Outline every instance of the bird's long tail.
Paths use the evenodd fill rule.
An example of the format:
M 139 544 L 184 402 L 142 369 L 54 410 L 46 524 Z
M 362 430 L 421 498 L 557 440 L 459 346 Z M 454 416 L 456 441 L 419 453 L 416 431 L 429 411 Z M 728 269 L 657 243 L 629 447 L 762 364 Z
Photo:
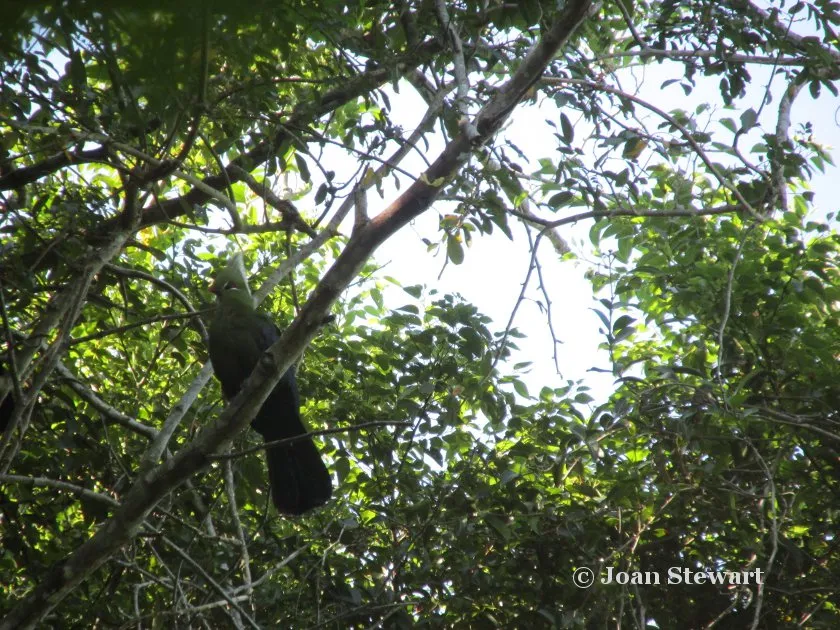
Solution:
M 331 498 L 332 484 L 330 475 L 311 437 L 288 444 L 266 449 L 272 499 L 279 513 L 298 515 L 327 502 Z M 251 426 L 260 433 L 267 442 L 299 436 L 307 433 L 300 416 L 298 398 L 294 372 L 290 370 L 283 378 L 264 404 Z
M 331 498 L 332 485 L 329 473 L 314 443 L 309 438 L 284 446 L 280 446 L 266 451 L 272 499 L 279 513 L 298 515 L 327 502 Z

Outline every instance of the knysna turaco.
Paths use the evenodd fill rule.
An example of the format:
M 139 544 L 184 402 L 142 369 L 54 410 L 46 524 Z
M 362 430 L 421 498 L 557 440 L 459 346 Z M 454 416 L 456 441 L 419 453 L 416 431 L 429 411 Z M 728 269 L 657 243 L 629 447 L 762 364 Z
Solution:
M 250 291 L 241 254 L 237 254 L 217 276 L 210 289 L 218 297 L 218 308 L 209 330 L 209 353 L 216 376 L 220 382 L 224 396 L 229 400 L 237 394 L 242 384 L 252 372 L 263 352 L 279 338 L 281 332 L 266 315 L 257 312 Z M 312 439 L 305 439 L 288 445 L 266 449 L 272 500 L 277 509 L 282 514 L 299 515 L 328 501 L 332 491 L 330 475 Z M 300 405 L 294 365 L 282 377 L 253 420 L 251 425 L 267 442 L 297 436 L 307 432 L 300 417 Z

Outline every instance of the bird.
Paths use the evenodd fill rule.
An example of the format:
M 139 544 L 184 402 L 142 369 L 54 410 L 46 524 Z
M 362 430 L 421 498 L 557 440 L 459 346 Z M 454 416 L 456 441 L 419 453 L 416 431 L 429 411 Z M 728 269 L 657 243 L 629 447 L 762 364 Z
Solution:
M 235 396 L 258 362 L 261 356 L 279 337 L 281 332 L 268 316 L 257 311 L 248 284 L 242 254 L 238 252 L 218 274 L 208 289 L 217 296 L 217 309 L 208 331 L 209 354 L 216 377 L 220 383 L 224 397 L 229 400 Z M 333 492 L 330 474 L 311 438 L 307 437 L 288 444 L 266 449 L 269 481 L 273 503 L 279 513 L 286 515 L 300 515 L 329 501 Z M 251 427 L 259 433 L 266 442 L 299 436 L 307 433 L 300 414 L 300 401 L 294 364 L 284 374 L 253 419 Z

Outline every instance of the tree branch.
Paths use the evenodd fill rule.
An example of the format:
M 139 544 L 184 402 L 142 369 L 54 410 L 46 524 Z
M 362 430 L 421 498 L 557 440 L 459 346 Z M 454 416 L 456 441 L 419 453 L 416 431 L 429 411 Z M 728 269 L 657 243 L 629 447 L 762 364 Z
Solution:
M 567 84 L 585 86 L 597 91 L 610 93 L 633 102 L 657 114 L 680 132 L 683 137 L 694 150 L 697 155 L 722 186 L 730 192 L 739 203 L 757 219 L 761 219 L 760 215 L 746 200 L 736 186 L 725 177 L 688 130 L 671 115 L 654 105 L 636 96 L 615 88 L 600 83 L 579 79 L 570 79 L 558 77 L 549 77 L 544 80 L 549 84 Z
M 23 342 L 21 351 L 16 356 L 19 378 L 24 381 L 30 372 L 29 367 L 36 353 L 41 350 L 45 339 L 49 338 L 56 327 L 61 327 L 61 332 L 46 351 L 46 355 L 40 373 L 25 393 L 24 400 L 30 400 L 41 389 L 58 361 L 58 353 L 77 318 L 94 276 L 99 273 L 106 263 L 117 256 L 134 231 L 134 225 L 130 224 L 117 231 L 106 245 L 94 250 L 83 263 L 81 271 L 76 278 L 50 300 L 45 309 L 43 315 L 30 334 Z M 12 437 L 15 428 L 25 421 L 31 411 L 31 405 L 20 403 L 13 413 L 7 430 L 0 440 L 0 470 L 7 470 L 15 453 L 9 454 L 9 449 L 16 450 Z M 8 394 L 7 386 L 0 382 L 0 400 Z M 23 435 L 18 435 L 17 444 Z
M 342 253 L 324 276 L 297 317 L 259 362 L 255 370 L 219 417 L 174 456 L 140 476 L 124 496 L 121 507 L 97 531 L 92 537 L 50 570 L 36 587 L 20 600 L 0 624 L 0 630 L 20 630 L 33 627 L 79 584 L 136 535 L 147 515 L 161 499 L 195 473 L 209 465 L 211 455 L 221 452 L 251 421 L 282 376 L 316 335 L 330 306 L 357 275 L 362 265 L 378 246 L 406 224 L 429 208 L 445 183 L 469 158 L 473 150 L 492 137 L 527 91 L 540 77 L 559 49 L 592 11 L 592 0 L 568 0 L 554 22 L 546 27 L 543 37 L 529 52 L 509 81 L 494 94 L 475 119 L 479 137 L 470 140 L 463 132 L 449 143 L 427 171 L 392 204 L 353 236 Z
M 211 576 L 206 571 L 202 566 L 176 544 L 166 536 L 161 536 L 162 540 L 178 555 L 188 563 L 196 572 L 200 574 L 209 585 L 214 590 L 227 601 L 229 605 L 247 621 L 250 626 L 256 630 L 263 630 L 254 620 L 224 588 Z
M 231 164 L 227 170 L 246 183 L 252 191 L 269 205 L 279 211 L 284 219 L 279 225 L 284 229 L 295 228 L 311 237 L 315 237 L 316 233 L 314 229 L 305 222 L 294 205 L 290 201 L 279 198 L 269 189 L 265 183 L 261 184 L 247 172 L 235 164 Z M 239 226 L 241 232 L 245 226 Z
M 236 167 L 247 172 L 266 161 L 270 156 L 278 153 L 292 139 L 289 129 L 306 127 L 308 122 L 324 115 L 362 95 L 379 85 L 393 80 L 394 68 L 385 66 L 375 68 L 346 81 L 342 86 L 329 91 L 318 99 L 301 102 L 273 137 L 262 141 L 249 151 L 231 162 L 225 173 L 209 176 L 201 181 L 211 189 L 219 189 L 228 183 L 240 181 L 235 172 Z M 201 190 L 195 188 L 182 196 L 167 200 L 144 208 L 141 228 L 183 215 L 191 208 L 208 200 L 209 196 Z M 403 74 L 412 70 L 440 52 L 440 44 L 434 39 L 421 45 L 395 64 L 398 72 Z M 102 228 L 107 231 L 111 227 L 106 224 Z
M 151 439 L 158 435 L 158 431 L 154 428 L 141 423 L 133 418 L 124 414 L 101 399 L 91 390 L 82 383 L 60 360 L 56 365 L 56 370 L 72 389 L 85 401 L 111 421 L 147 438 Z
M 287 445 L 320 436 L 331 435 L 345 433 L 351 433 L 369 428 L 389 426 L 396 427 L 408 427 L 412 426 L 412 422 L 400 421 L 371 421 L 352 426 L 327 429 L 314 431 L 288 438 L 266 442 L 264 444 L 239 451 L 211 456 L 210 460 L 228 460 L 238 458 L 261 451 Z
M 104 494 L 98 493 L 74 484 L 57 480 L 41 477 L 31 477 L 16 475 L 0 474 L 0 483 L 12 483 L 22 485 L 28 487 L 45 487 L 54 488 L 71 494 L 77 497 L 82 498 L 100 503 L 110 508 L 115 508 L 119 506 L 119 502 L 111 497 Z
M 122 276 L 139 278 L 161 287 L 177 298 L 184 306 L 188 312 L 197 315 L 206 311 L 196 311 L 192 304 L 185 294 L 172 284 L 151 274 L 138 270 L 123 267 L 109 263 L 104 266 L 107 270 Z M 204 323 L 200 317 L 190 318 L 190 322 L 194 324 L 202 339 L 206 342 L 208 336 Z
M 202 311 L 183 313 L 164 314 L 139 320 L 134 322 L 81 337 L 75 338 L 69 341 L 69 345 L 76 345 L 94 340 L 121 333 L 153 323 L 168 321 L 199 318 L 200 315 L 212 312 L 212 309 L 203 309 Z
M 99 163 L 114 167 L 107 160 L 108 152 L 106 147 L 102 146 L 94 149 L 73 152 L 63 151 L 47 158 L 33 165 L 11 171 L 0 178 L 0 190 L 12 190 L 22 187 L 72 164 Z

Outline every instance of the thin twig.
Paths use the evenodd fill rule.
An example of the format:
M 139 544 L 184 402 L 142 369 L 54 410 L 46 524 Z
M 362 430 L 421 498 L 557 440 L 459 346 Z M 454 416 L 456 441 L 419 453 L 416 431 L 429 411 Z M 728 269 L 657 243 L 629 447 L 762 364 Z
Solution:
M 545 229 L 536 236 L 533 244 L 527 272 L 518 297 L 512 310 L 505 328 L 503 336 L 499 344 L 499 348 L 495 355 L 489 370 L 482 380 L 483 382 L 490 378 L 493 371 L 497 365 L 507 345 L 508 338 L 514 321 L 519 308 L 523 301 L 532 274 L 536 266 L 535 262 L 539 243 L 545 231 Z
M 150 439 L 154 438 L 159 433 L 155 428 L 144 424 L 118 410 L 104 401 L 95 393 L 81 382 L 60 360 L 56 365 L 56 371 L 79 396 L 104 416 L 116 423 L 138 434 Z
M 75 345 L 99 339 L 116 334 L 120 334 L 132 329 L 142 327 L 152 323 L 185 319 L 198 318 L 202 315 L 213 312 L 214 309 L 202 309 L 204 310 L 184 313 L 166 314 L 159 315 L 95 333 L 82 337 L 74 338 L 70 340 L 69 345 Z
M 744 209 L 748 211 L 757 219 L 762 219 L 760 215 L 744 197 L 737 187 L 725 177 L 711 160 L 689 130 L 672 116 L 663 110 L 648 102 L 636 96 L 601 83 L 586 80 L 557 77 L 544 77 L 543 81 L 548 84 L 566 84 L 587 87 L 593 90 L 610 93 L 633 102 L 657 114 L 680 132 L 683 137 L 722 186 L 728 190 Z
M 344 427 L 314 431 L 283 439 L 266 442 L 262 445 L 242 450 L 224 454 L 211 455 L 207 458 L 211 460 L 225 460 L 237 458 L 254 453 L 278 447 L 287 445 L 315 437 L 329 435 L 354 432 L 369 428 L 388 426 L 399 427 L 406 427 L 411 426 L 411 422 L 399 421 L 372 421 L 348 427 Z
M 151 274 L 139 270 L 122 267 L 111 263 L 105 264 L 105 269 L 123 276 L 139 278 L 162 287 L 178 299 L 190 313 L 199 314 L 185 294 L 172 284 Z M 207 340 L 207 332 L 203 322 L 199 316 L 191 321 L 198 327 L 198 331 L 201 335 L 203 340 Z M 208 311 L 201 311 L 202 314 Z
M 759 623 L 761 610 L 763 606 L 765 589 L 765 585 L 772 570 L 774 561 L 778 550 L 779 534 L 778 528 L 779 526 L 777 513 L 779 508 L 777 504 L 776 488 L 773 475 L 760 453 L 749 439 L 744 441 L 754 453 L 757 460 L 766 474 L 767 486 L 769 505 L 769 511 L 771 518 L 771 552 L 766 564 L 763 579 L 758 582 L 755 608 L 751 630 L 757 630 Z
M 223 469 L 225 484 L 225 488 L 235 532 L 240 541 L 240 547 L 242 571 L 245 582 L 245 586 L 246 594 L 250 595 L 253 589 L 252 582 L 252 577 L 250 567 L 250 559 L 244 530 L 239 516 L 235 492 L 235 484 L 232 464 L 230 460 L 224 462 Z
M 107 495 L 89 490 L 89 489 L 66 482 L 43 477 L 31 477 L 18 475 L 4 474 L 0 474 L 0 483 L 13 483 L 28 487 L 46 487 L 53 488 L 70 493 L 77 497 L 81 497 L 88 500 L 95 501 L 110 507 L 118 507 L 120 504 L 117 500 Z
M 728 205 L 702 210 L 674 210 L 650 211 L 620 208 L 611 210 L 591 211 L 578 214 L 552 221 L 540 218 L 535 215 L 527 215 L 515 210 L 507 210 L 511 215 L 516 216 L 530 222 L 541 225 L 546 228 L 554 228 L 564 225 L 576 223 L 582 220 L 621 217 L 652 217 L 656 218 L 667 217 L 700 217 L 734 213 L 739 211 L 739 206 Z
M 724 332 L 727 325 L 731 310 L 731 303 L 735 272 L 737 265 L 740 260 L 749 235 L 755 227 L 754 223 L 744 233 L 736 251 L 733 261 L 728 273 L 727 282 L 724 294 L 724 308 L 717 336 L 718 352 L 718 363 L 717 378 L 722 391 L 723 385 L 722 367 L 724 359 L 724 347 L 723 342 Z M 724 397 L 724 406 L 729 409 L 728 403 Z
M 245 170 L 234 164 L 229 164 L 228 169 L 231 174 L 245 182 L 252 191 L 269 205 L 279 211 L 284 220 L 280 225 L 284 225 L 284 230 L 293 227 L 313 238 L 317 235 L 315 230 L 304 221 L 297 209 L 290 201 L 277 197 L 264 182 L 261 184 Z M 238 226 L 241 231 L 243 226 Z
M 538 279 L 538 285 L 543 295 L 546 305 L 546 319 L 552 341 L 553 360 L 554 362 L 556 373 L 560 375 L 559 360 L 557 346 L 562 343 L 557 337 L 553 326 L 552 303 L 543 277 L 541 265 L 537 256 L 535 260 Z M 549 230 L 546 234 L 550 241 L 554 230 Z M 528 234 L 530 241 L 530 230 Z
M 159 537 L 195 570 L 200 574 L 209 585 L 227 601 L 229 605 L 245 619 L 251 627 L 257 630 L 262 630 L 256 622 L 222 586 L 195 560 L 170 539 L 165 536 Z

